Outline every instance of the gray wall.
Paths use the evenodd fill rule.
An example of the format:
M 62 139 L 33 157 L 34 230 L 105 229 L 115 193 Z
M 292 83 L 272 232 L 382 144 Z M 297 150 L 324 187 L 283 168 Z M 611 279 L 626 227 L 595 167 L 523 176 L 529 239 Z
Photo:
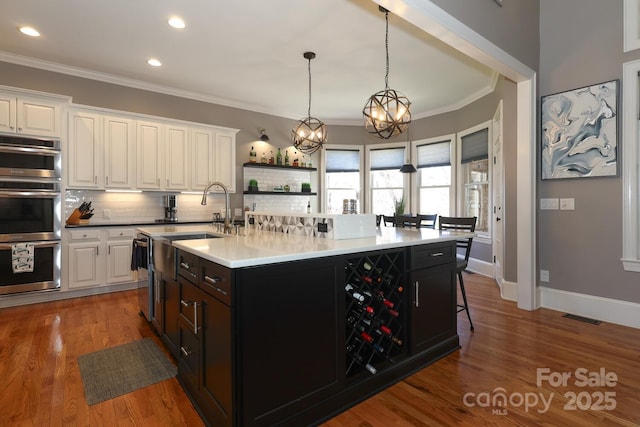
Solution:
M 430 0 L 435 4 L 493 43 L 533 70 L 538 70 L 539 41 L 538 32 L 539 0 L 503 0 L 502 8 L 493 0 Z M 603 0 L 602 3 L 607 3 L 611 0 Z M 556 0 L 560 3 L 564 0 Z
M 575 211 L 539 211 L 538 224 L 538 252 L 539 268 L 550 271 L 550 282 L 540 284 L 556 289 L 635 302 L 640 302 L 639 274 L 624 271 L 620 259 L 622 255 L 622 181 L 620 177 L 589 178 L 538 181 L 539 198 L 575 197 Z M 623 0 L 540 0 L 540 35 L 541 43 L 539 91 L 542 96 L 614 79 L 622 79 L 622 63 L 640 58 L 640 51 L 623 54 Z M 618 151 L 620 157 L 625 153 Z

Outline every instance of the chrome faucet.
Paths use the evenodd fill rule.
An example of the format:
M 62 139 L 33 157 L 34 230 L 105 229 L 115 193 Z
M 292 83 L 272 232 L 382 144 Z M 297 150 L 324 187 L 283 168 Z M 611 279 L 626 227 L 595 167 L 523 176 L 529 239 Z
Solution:
M 230 199 L 228 190 L 226 186 L 220 182 L 210 182 L 204 190 L 201 205 L 207 205 L 207 195 L 209 191 L 212 186 L 216 185 L 222 188 L 224 192 L 225 196 L 225 209 L 224 230 L 224 234 L 231 234 L 232 227 L 231 226 L 231 222 Z

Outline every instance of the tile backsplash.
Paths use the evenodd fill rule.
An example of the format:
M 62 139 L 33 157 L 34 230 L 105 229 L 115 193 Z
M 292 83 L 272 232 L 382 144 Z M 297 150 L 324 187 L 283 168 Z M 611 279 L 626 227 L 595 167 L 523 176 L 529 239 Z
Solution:
M 164 210 L 163 197 L 166 193 L 158 192 L 126 193 L 122 192 L 111 192 L 84 190 L 66 190 L 64 200 L 64 219 L 68 218 L 75 208 L 79 207 L 82 202 L 91 200 L 95 215 L 91 218 L 91 224 L 106 224 L 139 223 L 150 222 L 164 218 Z M 178 221 L 210 221 L 214 212 L 224 213 L 224 195 L 209 194 L 207 206 L 201 206 L 202 194 L 176 194 Z

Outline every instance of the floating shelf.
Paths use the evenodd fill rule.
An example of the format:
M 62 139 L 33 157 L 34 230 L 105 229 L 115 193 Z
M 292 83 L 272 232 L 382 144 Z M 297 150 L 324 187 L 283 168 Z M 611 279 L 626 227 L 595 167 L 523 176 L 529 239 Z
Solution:
M 294 192 L 288 191 L 290 192 L 282 191 L 244 191 L 243 194 L 264 195 L 302 195 L 313 196 L 318 194 L 315 192 Z
M 318 169 L 313 167 L 309 168 L 310 167 L 304 167 L 290 166 L 270 164 L 260 163 L 252 163 L 248 162 L 243 164 L 244 167 L 264 168 L 285 169 L 289 169 L 305 171 L 315 171 Z

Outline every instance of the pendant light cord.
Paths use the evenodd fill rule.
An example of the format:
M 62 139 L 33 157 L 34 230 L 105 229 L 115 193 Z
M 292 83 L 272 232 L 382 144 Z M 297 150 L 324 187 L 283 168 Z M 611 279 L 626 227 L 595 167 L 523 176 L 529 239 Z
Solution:
M 389 71 L 389 59 L 388 38 L 388 17 L 389 13 L 388 10 L 385 10 L 386 29 L 385 30 L 385 42 L 386 60 L 386 64 L 385 85 L 385 89 L 389 89 L 388 81 Z
M 309 77 L 308 86 L 309 99 L 308 108 L 308 117 L 311 117 L 310 113 L 311 101 L 311 67 L 310 69 L 311 58 L 309 58 L 308 61 L 308 73 Z

